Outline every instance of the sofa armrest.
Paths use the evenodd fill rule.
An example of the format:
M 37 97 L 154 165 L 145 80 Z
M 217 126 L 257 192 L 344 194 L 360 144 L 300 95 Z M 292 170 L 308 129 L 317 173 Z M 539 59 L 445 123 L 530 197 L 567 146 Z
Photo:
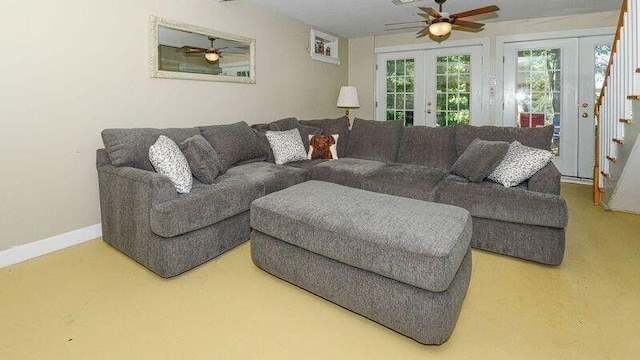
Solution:
M 549 162 L 548 164 L 531 177 L 528 181 L 528 189 L 532 191 L 551 194 L 560 195 L 560 190 L 561 174 L 552 162 Z
M 162 203 L 177 198 L 178 195 L 175 187 L 168 177 L 159 174 L 155 172 L 129 167 L 116 167 L 112 165 L 105 165 L 97 168 L 99 175 L 108 175 L 106 176 L 99 176 L 99 183 L 101 190 L 114 196 L 140 196 L 140 190 L 148 190 L 145 196 L 149 196 L 152 204 Z

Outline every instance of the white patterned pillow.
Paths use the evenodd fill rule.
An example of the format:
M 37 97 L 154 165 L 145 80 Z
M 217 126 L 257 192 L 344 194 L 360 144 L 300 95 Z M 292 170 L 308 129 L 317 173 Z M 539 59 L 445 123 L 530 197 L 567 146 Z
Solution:
M 192 187 L 192 175 L 187 161 L 183 154 L 176 143 L 168 137 L 161 135 L 158 139 L 149 149 L 149 158 L 157 173 L 168 177 L 175 186 L 178 193 L 189 193 Z
M 295 161 L 306 160 L 307 156 L 303 142 L 298 128 L 286 131 L 267 131 L 265 134 L 268 140 L 274 155 L 275 163 L 280 165 Z
M 503 159 L 492 173 L 487 177 L 491 180 L 501 184 L 507 187 L 513 187 L 528 179 L 550 162 L 553 155 L 550 151 L 538 149 L 522 145 L 519 141 L 515 141 L 511 143 L 507 152 Z

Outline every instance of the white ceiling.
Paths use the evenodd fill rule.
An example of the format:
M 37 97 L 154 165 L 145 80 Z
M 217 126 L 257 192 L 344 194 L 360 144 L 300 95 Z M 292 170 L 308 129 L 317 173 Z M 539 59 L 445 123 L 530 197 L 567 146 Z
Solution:
M 431 0 L 423 0 L 403 5 L 395 5 L 389 0 L 248 0 L 272 10 L 303 22 L 319 29 L 350 38 L 394 33 L 386 30 L 385 23 L 423 20 L 417 14 L 419 6 L 428 6 L 438 10 L 438 4 Z M 496 5 L 500 7 L 500 11 L 494 17 L 483 15 L 464 19 L 467 20 L 485 22 L 498 22 L 543 17 L 590 13 L 620 9 L 623 0 L 448 0 L 443 6 L 443 12 L 454 13 L 490 5 Z M 405 32 L 412 30 L 401 30 Z

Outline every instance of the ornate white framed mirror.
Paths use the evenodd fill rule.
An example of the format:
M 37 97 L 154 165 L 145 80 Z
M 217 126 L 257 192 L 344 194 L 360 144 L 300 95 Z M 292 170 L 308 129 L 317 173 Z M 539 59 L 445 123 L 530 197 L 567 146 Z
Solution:
M 253 84 L 256 82 L 255 61 L 255 54 L 256 44 L 255 39 L 248 38 L 155 16 L 151 16 L 149 22 L 149 72 L 151 77 L 158 78 L 233 82 Z

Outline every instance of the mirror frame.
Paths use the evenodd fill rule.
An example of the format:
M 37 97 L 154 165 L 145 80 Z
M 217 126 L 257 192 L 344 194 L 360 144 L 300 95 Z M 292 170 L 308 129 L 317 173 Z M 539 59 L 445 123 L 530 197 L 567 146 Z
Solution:
M 153 78 L 176 79 L 231 82 L 252 84 L 256 84 L 256 64 L 255 60 L 256 44 L 256 40 L 250 38 L 222 32 L 198 26 L 188 24 L 151 15 L 149 21 L 149 75 Z M 158 45 L 159 47 L 158 32 L 158 26 L 163 26 L 172 29 L 190 32 L 218 38 L 222 38 L 239 42 L 249 45 L 249 59 L 250 63 L 249 68 L 250 73 L 248 77 L 244 77 L 221 75 L 202 74 L 159 70 Z

